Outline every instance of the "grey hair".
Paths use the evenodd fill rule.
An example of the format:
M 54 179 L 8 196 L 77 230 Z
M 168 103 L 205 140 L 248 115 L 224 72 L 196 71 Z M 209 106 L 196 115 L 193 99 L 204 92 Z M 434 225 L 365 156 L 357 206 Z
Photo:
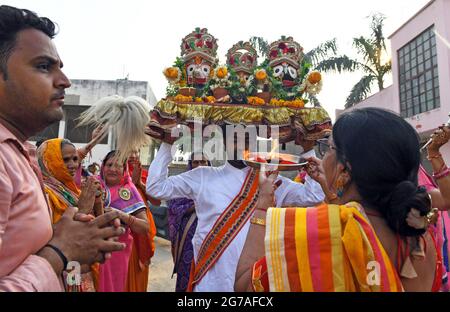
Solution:
M 90 108 L 80 115 L 79 122 L 79 126 L 92 125 L 96 127 L 101 125 L 107 129 L 111 129 L 116 142 L 117 156 L 119 163 L 123 163 L 133 150 L 138 150 L 143 146 L 149 144 L 151 140 L 149 136 L 145 134 L 144 129 L 150 120 L 149 112 L 151 108 L 148 102 L 141 98 L 136 96 L 131 96 L 126 98 L 116 95 L 106 97 L 101 99 Z M 106 130 L 104 136 L 109 132 Z

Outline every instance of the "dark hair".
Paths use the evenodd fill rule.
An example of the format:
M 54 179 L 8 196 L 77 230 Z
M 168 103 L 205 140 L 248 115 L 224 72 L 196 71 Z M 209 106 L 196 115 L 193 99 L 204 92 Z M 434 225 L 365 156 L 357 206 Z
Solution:
M 34 12 L 24 9 L 20 9 L 10 6 L 2 5 L 0 8 L 0 72 L 2 72 L 4 79 L 8 80 L 7 67 L 7 62 L 15 46 L 17 35 L 20 31 L 27 29 L 33 29 L 40 30 L 52 39 L 56 36 L 55 25 L 51 20 L 45 17 L 40 17 Z
M 62 149 L 65 145 L 69 145 L 74 147 L 75 149 L 76 147 L 71 141 L 67 139 L 63 139 L 61 142 L 61 147 Z
M 35 144 L 36 148 L 38 148 L 47 140 L 45 139 L 40 139 L 38 140 L 37 140 Z
M 115 154 L 117 153 L 114 149 L 113 151 L 110 151 L 105 157 L 102 162 L 102 167 L 104 167 L 105 166 L 107 161 L 117 155 Z
M 418 187 L 418 172 L 421 158 L 418 135 L 411 125 L 394 113 L 379 108 L 363 108 L 346 113 L 339 118 L 333 129 L 333 139 L 336 146 L 337 159 L 344 164 L 348 163 L 352 180 L 363 200 L 362 204 L 378 211 L 382 214 L 393 231 L 403 236 L 417 236 L 423 234 L 425 230 L 418 230 L 411 227 L 405 221 L 411 208 L 415 208 L 425 215 L 430 211 L 430 200 L 424 188 Z
M 81 173 L 83 177 L 89 177 L 90 175 L 88 171 L 84 168 L 82 168 Z

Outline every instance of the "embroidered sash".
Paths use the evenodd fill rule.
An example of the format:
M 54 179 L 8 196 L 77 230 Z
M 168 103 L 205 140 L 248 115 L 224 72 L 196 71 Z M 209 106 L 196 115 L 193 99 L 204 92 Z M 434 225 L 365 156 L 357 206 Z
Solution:
M 201 280 L 208 271 L 216 262 L 235 237 L 246 223 L 251 216 L 255 209 L 258 197 L 258 172 L 255 170 L 250 170 L 246 178 L 240 191 L 227 208 L 223 212 L 215 223 L 203 242 L 198 254 L 198 259 L 193 268 L 190 280 L 189 290 L 192 290 L 197 283 Z

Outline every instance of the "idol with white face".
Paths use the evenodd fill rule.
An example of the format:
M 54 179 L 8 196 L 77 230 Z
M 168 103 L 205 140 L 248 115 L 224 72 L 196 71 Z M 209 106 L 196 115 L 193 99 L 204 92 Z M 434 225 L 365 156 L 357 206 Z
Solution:
M 295 67 L 285 62 L 282 63 L 273 67 L 273 73 L 274 77 L 278 78 L 283 82 L 283 86 L 286 88 L 291 88 L 295 86 L 297 78 L 298 78 L 298 71 Z
M 212 68 L 210 63 L 204 60 L 200 59 L 195 59 L 188 63 L 186 67 L 187 80 L 188 84 L 197 87 L 202 87 L 209 81 L 211 74 Z

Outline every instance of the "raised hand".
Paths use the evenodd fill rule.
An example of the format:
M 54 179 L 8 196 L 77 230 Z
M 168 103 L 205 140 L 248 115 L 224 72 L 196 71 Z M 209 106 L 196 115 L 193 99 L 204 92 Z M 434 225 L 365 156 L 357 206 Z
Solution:
M 130 162 L 133 166 L 132 178 L 132 182 L 137 186 L 139 186 L 141 182 L 142 170 L 142 166 L 139 160 L 137 159 L 131 162 Z
M 259 209 L 266 210 L 271 207 L 275 207 L 275 192 L 277 188 L 281 185 L 282 181 L 276 182 L 278 175 L 278 171 L 271 171 L 261 170 L 259 174 L 259 197 L 257 206 Z
M 313 157 L 307 158 L 308 164 L 306 167 L 306 171 L 310 177 L 321 185 L 322 187 L 326 185 L 326 178 L 323 171 L 322 165 L 322 161 L 320 159 Z
M 80 213 L 89 214 L 92 212 L 100 184 L 96 179 L 92 177 L 88 177 L 81 187 L 81 193 L 79 197 L 78 203 L 78 207 L 80 211 Z
M 171 134 L 171 129 L 167 129 L 157 128 L 154 126 L 147 126 L 144 131 L 148 135 L 155 139 L 160 140 L 165 143 L 172 145 L 174 144 L 174 142 L 181 138 L 181 136 L 177 137 L 173 137 Z M 182 135 L 182 133 L 179 134 Z
M 94 145 L 100 141 L 103 137 L 104 136 L 107 129 L 102 125 L 99 126 L 93 130 L 91 140 L 94 144 Z
M 438 152 L 441 146 L 442 146 L 449 142 L 450 138 L 450 127 L 445 125 L 443 125 L 431 135 L 431 138 L 432 142 L 428 147 L 428 151 L 434 152 Z

